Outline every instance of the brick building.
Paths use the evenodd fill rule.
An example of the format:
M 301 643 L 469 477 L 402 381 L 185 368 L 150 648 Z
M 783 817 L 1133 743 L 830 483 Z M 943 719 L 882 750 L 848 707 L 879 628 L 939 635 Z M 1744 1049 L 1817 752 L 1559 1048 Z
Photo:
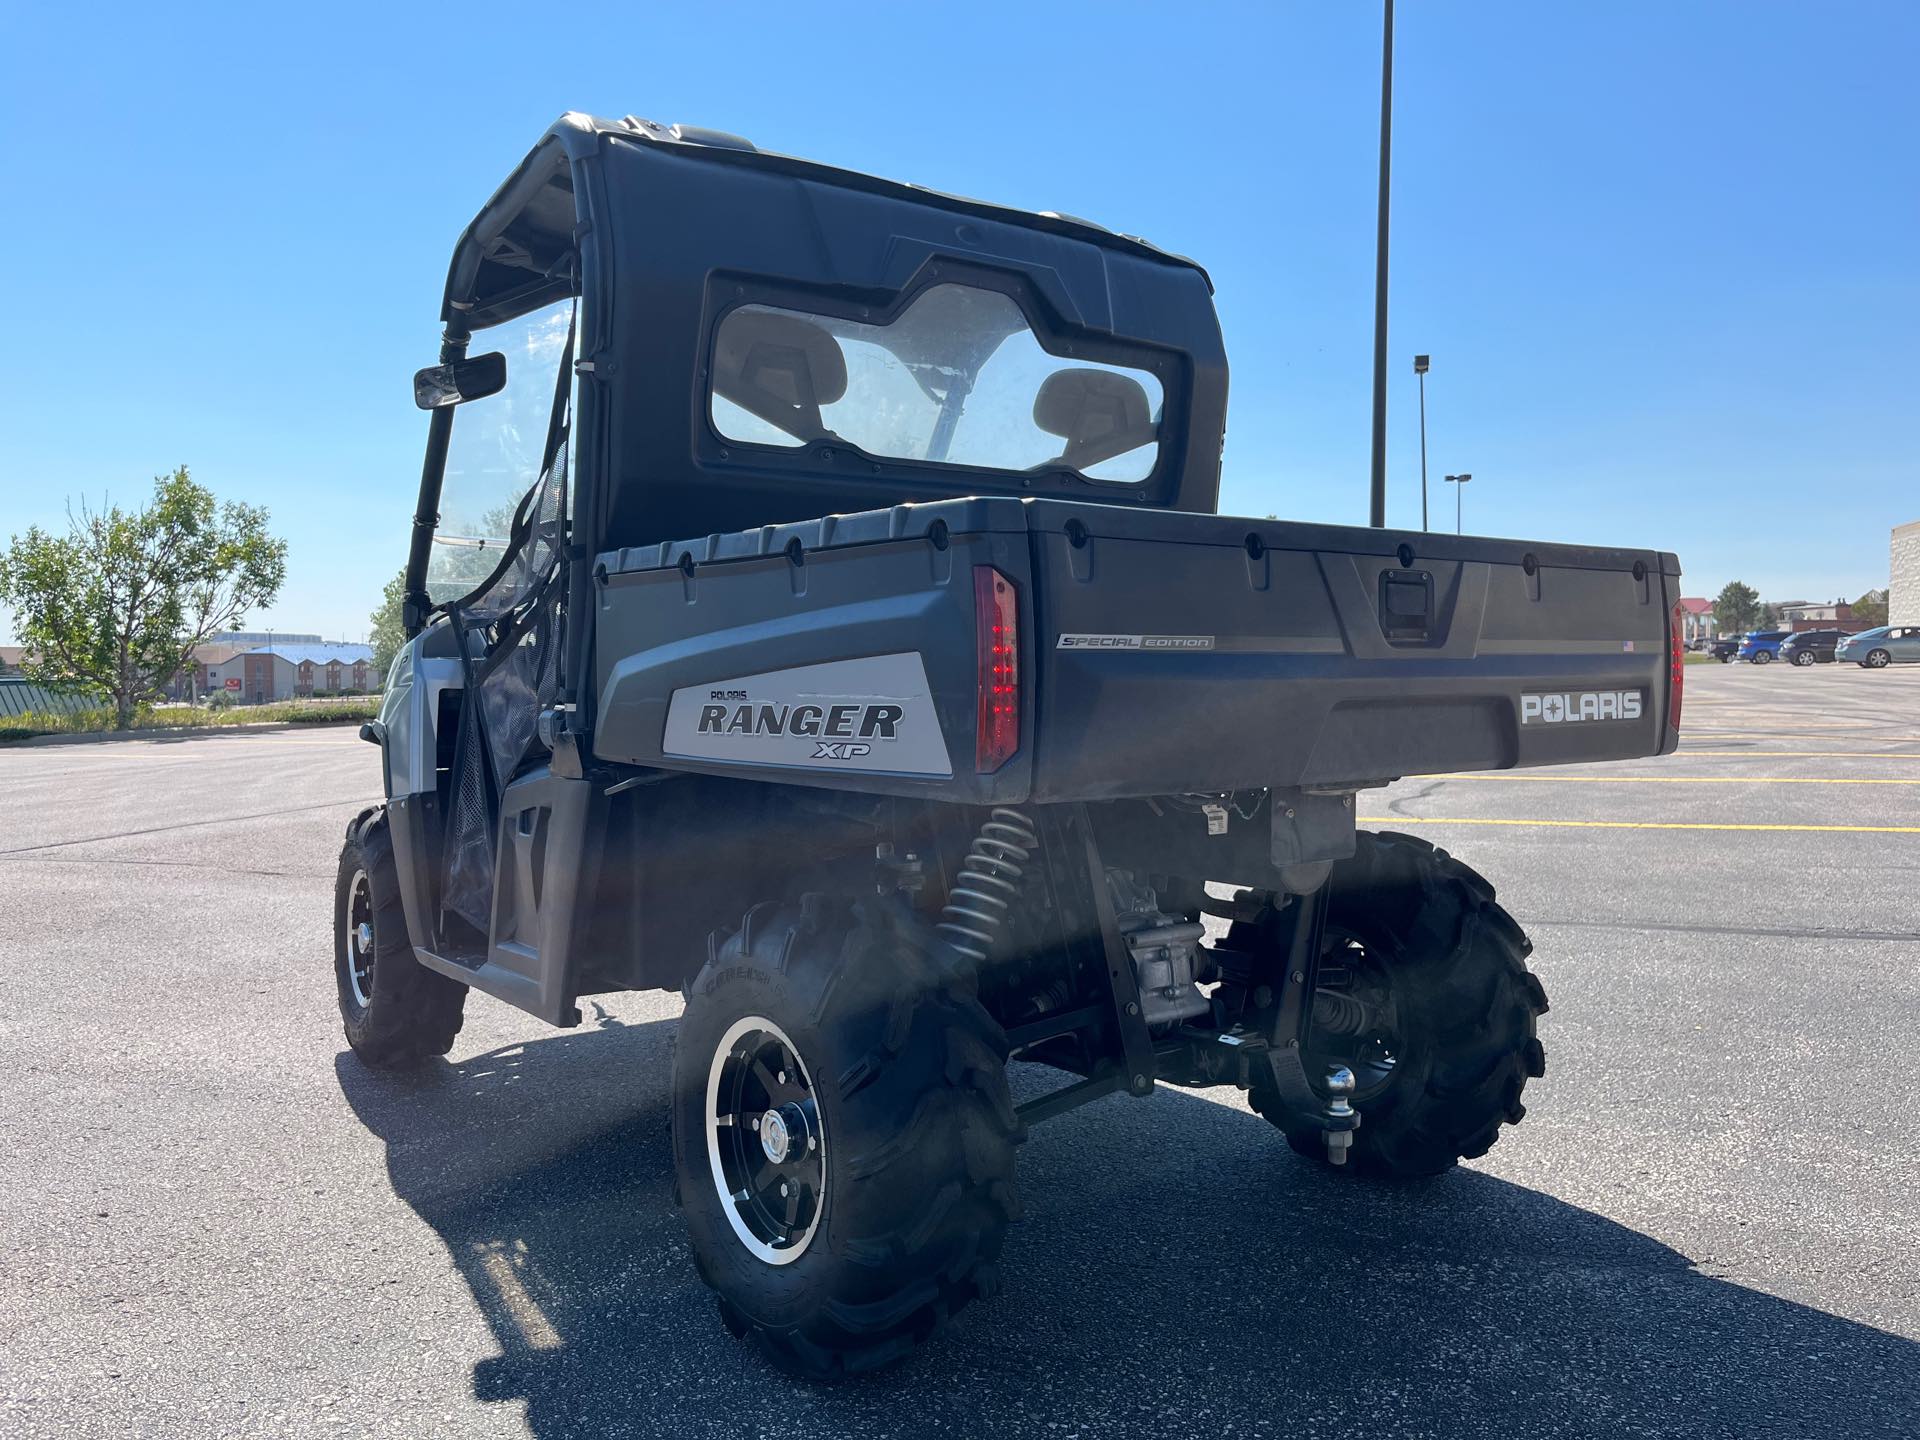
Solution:
M 264 645 L 238 651 L 221 660 L 202 666 L 202 694 L 221 689 L 250 704 L 322 694 L 369 693 L 379 688 L 384 678 L 375 671 L 371 646 L 353 643 L 284 643 L 276 640 L 271 647 Z
M 1850 602 L 1837 600 L 1830 603 L 1804 602 L 1786 602 L 1775 605 L 1780 629 L 1796 632 L 1822 630 L 1851 630 L 1862 628 L 1854 621 Z

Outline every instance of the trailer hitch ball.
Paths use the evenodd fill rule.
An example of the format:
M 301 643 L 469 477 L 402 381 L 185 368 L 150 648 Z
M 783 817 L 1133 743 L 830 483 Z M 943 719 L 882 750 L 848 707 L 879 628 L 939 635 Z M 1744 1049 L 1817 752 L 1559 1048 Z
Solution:
M 1326 1113 L 1328 1124 L 1325 1133 L 1329 1163 L 1338 1166 L 1346 1163 L 1354 1129 L 1358 1126 L 1360 1118 L 1349 1099 L 1356 1087 L 1356 1080 L 1351 1070 L 1345 1067 L 1335 1067 L 1327 1075 L 1326 1086 L 1331 1096 Z

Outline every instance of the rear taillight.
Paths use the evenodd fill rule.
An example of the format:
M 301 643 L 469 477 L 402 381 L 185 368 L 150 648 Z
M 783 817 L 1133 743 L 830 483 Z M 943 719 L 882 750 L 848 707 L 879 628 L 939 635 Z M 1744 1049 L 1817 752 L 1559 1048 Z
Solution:
M 977 671 L 977 771 L 985 774 L 999 769 L 1019 749 L 1019 717 L 1020 713 L 1017 591 L 1007 578 L 991 566 L 974 567 L 976 610 Z
M 1684 684 L 1685 656 L 1683 641 L 1683 611 L 1677 603 L 1670 613 L 1670 691 L 1668 713 L 1668 727 L 1677 733 L 1680 727 Z

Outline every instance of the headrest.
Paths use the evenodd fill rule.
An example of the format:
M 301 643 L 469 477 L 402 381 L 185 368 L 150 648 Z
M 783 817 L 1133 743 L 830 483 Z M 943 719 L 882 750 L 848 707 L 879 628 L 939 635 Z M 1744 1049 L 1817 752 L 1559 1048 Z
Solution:
M 804 440 L 825 434 L 819 408 L 839 400 L 847 390 L 845 356 L 833 336 L 820 326 L 796 315 L 747 307 L 730 314 L 721 324 L 715 348 L 713 391 L 780 429 Z
M 1073 468 L 1083 468 L 1154 441 L 1157 436 L 1146 391 L 1139 382 L 1124 374 L 1089 368 L 1074 368 L 1054 372 L 1041 384 L 1033 406 L 1033 420 L 1040 429 L 1067 441 L 1061 460 Z

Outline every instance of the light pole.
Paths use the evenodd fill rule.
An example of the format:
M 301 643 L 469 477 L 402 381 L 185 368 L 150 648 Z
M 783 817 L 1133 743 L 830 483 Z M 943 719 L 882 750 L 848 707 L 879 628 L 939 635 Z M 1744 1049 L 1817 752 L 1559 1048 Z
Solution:
M 1456 483 L 1456 535 L 1462 534 L 1462 499 L 1465 485 L 1471 481 L 1473 477 L 1469 472 L 1455 475 L 1448 475 L 1444 477 L 1445 482 Z
M 1414 369 L 1419 381 L 1420 437 L 1421 453 L 1422 495 L 1422 532 L 1429 530 L 1427 456 L 1424 401 L 1424 379 L 1429 369 L 1430 356 L 1423 354 L 1414 356 Z
M 1377 224 L 1372 403 L 1372 439 L 1369 524 L 1376 529 L 1386 526 L 1386 494 L 1385 461 L 1387 394 L 1386 376 L 1389 218 L 1392 91 L 1393 0 L 1384 0 Z

